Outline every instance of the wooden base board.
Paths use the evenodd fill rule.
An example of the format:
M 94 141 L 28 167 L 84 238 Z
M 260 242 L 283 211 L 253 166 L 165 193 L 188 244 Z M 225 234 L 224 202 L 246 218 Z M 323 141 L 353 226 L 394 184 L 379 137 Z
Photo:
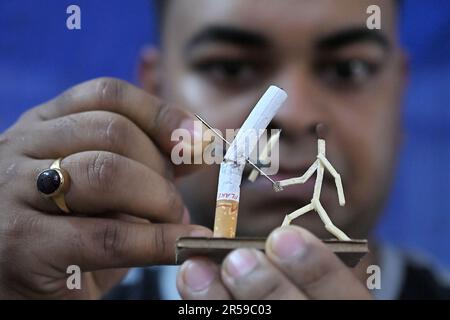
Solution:
M 191 257 L 200 256 L 206 257 L 217 263 L 221 263 L 227 254 L 233 250 L 239 248 L 252 248 L 264 251 L 265 247 L 266 238 L 201 238 L 185 237 L 177 240 L 176 245 L 176 263 L 180 264 Z M 322 241 L 348 266 L 353 268 L 368 251 L 368 245 L 367 240 L 360 240 L 342 241 L 331 239 Z

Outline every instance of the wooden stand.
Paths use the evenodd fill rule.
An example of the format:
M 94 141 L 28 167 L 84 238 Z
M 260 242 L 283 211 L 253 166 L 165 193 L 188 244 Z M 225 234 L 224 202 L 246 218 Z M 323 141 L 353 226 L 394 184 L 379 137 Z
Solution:
M 264 251 L 265 247 L 266 238 L 201 238 L 185 237 L 177 240 L 176 245 L 176 263 L 180 264 L 191 257 L 200 256 L 206 257 L 217 263 L 221 263 L 227 254 L 233 250 L 239 248 L 252 248 Z M 368 251 L 368 245 L 367 240 L 359 240 L 343 241 L 332 239 L 322 241 L 349 267 L 354 267 Z

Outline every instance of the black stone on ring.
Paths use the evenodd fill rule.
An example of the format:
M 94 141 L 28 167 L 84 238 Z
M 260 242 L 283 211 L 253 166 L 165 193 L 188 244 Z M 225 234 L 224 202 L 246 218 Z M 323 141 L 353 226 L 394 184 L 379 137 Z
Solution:
M 51 195 L 55 193 L 60 188 L 61 184 L 61 179 L 60 175 L 57 170 L 53 169 L 47 169 L 40 173 L 37 179 L 37 187 L 38 191 L 45 195 Z

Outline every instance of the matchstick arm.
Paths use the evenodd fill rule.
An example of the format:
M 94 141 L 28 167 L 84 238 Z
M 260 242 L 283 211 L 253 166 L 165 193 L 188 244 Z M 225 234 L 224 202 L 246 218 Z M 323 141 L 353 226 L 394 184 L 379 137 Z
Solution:
M 345 206 L 346 201 L 345 198 L 342 182 L 340 174 L 339 174 L 331 164 L 323 155 L 319 154 L 317 157 L 318 159 L 330 173 L 334 178 L 335 180 L 336 188 L 338 193 L 338 197 L 340 206 Z
M 259 172 L 255 169 L 253 169 L 249 175 L 248 178 L 249 181 L 253 183 L 253 182 L 257 181 L 256 180 L 259 176 Z
M 303 176 L 284 180 L 278 181 L 279 186 L 282 187 L 298 184 L 302 184 L 306 182 L 314 173 L 317 169 L 318 167 L 318 163 L 316 160 L 311 166 L 305 173 Z
M 274 145 L 275 145 L 280 142 L 279 141 L 281 130 L 276 133 L 276 134 L 272 135 L 267 143 L 264 148 L 259 158 L 259 162 L 265 162 L 269 160 L 269 149 L 272 154 L 272 149 Z M 258 178 L 259 174 L 258 170 L 254 169 L 253 169 L 250 174 L 249 173 L 248 179 L 250 182 L 254 182 Z

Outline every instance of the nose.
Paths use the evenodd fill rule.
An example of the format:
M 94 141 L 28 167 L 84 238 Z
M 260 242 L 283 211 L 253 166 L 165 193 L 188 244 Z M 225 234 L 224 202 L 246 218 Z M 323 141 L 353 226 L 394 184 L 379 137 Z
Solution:
M 298 66 L 290 66 L 280 73 L 277 79 L 276 83 L 288 93 L 288 98 L 271 123 L 271 127 L 282 129 L 283 133 L 284 139 L 293 139 L 297 140 L 307 137 L 315 137 L 315 131 L 317 123 L 324 123 L 326 121 L 320 94 L 312 76 L 303 68 Z

